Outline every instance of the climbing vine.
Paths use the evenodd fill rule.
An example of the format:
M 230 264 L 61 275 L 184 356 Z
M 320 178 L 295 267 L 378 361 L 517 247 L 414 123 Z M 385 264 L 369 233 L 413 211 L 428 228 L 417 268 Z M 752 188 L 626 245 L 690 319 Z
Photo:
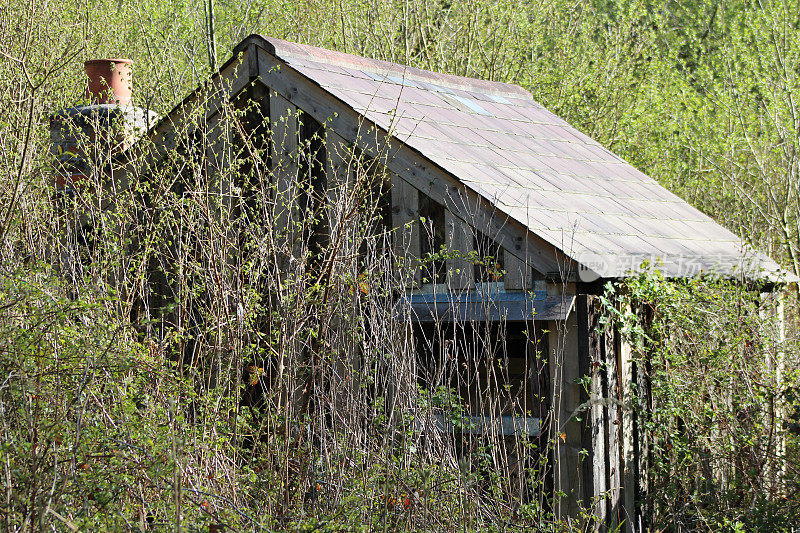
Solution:
M 653 525 L 668 525 L 717 530 L 788 530 L 800 515 L 798 472 L 800 461 L 796 428 L 798 377 L 795 338 L 784 338 L 780 286 L 772 292 L 735 281 L 708 277 L 674 280 L 665 278 L 656 268 L 646 265 L 641 273 L 620 284 L 608 284 L 602 299 L 605 327 L 616 325 L 633 348 L 638 371 L 647 373 L 649 391 L 637 390 L 631 407 L 641 415 L 650 448 L 648 455 L 649 495 L 646 504 L 652 506 Z M 644 413 L 647 402 L 653 407 Z

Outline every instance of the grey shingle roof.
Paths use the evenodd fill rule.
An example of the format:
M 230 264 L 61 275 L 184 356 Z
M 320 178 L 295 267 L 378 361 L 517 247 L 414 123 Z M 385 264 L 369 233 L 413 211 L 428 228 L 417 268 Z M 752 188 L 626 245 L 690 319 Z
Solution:
M 744 270 L 752 277 L 773 277 L 779 267 L 767 257 L 747 249 L 740 238 L 533 100 L 532 95 L 519 86 L 446 75 L 265 37 L 268 50 L 285 63 L 382 128 L 490 201 L 495 207 L 588 268 L 601 277 L 623 277 L 647 259 L 663 261 L 662 270 L 669 276 L 686 276 L 709 270 L 729 275 Z

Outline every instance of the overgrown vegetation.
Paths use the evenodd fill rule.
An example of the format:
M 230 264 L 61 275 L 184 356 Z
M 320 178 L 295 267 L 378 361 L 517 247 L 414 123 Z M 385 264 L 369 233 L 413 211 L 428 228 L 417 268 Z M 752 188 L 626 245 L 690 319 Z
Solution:
M 179 143 L 162 166 L 148 166 L 146 144 L 128 188 L 117 191 L 113 210 L 105 207 L 102 164 L 96 164 L 78 196 L 56 194 L 47 120 L 51 112 L 83 101 L 82 59 L 125 55 L 135 60 L 135 103 L 163 115 L 209 77 L 204 2 L 11 1 L 0 6 L 0 357 L 0 480 L 0 521 L 4 530 L 206 530 L 213 526 L 242 530 L 562 530 L 591 528 L 591 520 L 563 521 L 553 515 L 552 448 L 560 428 L 539 439 L 470 438 L 466 404 L 452 387 L 455 375 L 472 386 L 477 378 L 450 367 L 422 389 L 408 319 L 396 307 L 409 268 L 388 252 L 393 235 L 379 224 L 380 160 L 369 160 L 351 148 L 325 143 L 354 178 L 336 185 L 334 210 L 311 190 L 280 188 L 278 177 L 298 168 L 274 168 L 261 155 L 280 124 L 279 116 L 256 134 L 243 127 L 251 110 L 227 106 L 219 123 L 204 126 L 199 146 L 212 146 L 222 134 L 237 136 L 236 152 L 224 164 Z M 800 40 L 797 2 L 528 2 L 492 1 L 292 2 L 272 1 L 216 2 L 218 57 L 253 31 L 445 72 L 522 84 L 540 101 L 799 274 L 798 183 Z M 796 292 L 785 301 L 786 337 L 778 334 L 774 299 L 763 301 L 754 287 L 710 278 L 673 282 L 650 270 L 605 294 L 608 323 L 626 329 L 652 385 L 652 396 L 638 406 L 652 440 L 648 505 L 654 529 L 787 530 L 798 521 L 798 385 Z M 469 355 L 502 376 L 502 347 L 486 341 Z M 292 159 L 314 167 L 318 146 L 310 141 Z M 242 186 L 231 196 L 218 189 L 223 176 Z M 308 217 L 294 220 L 289 208 L 302 198 Z M 531 354 L 540 349 L 542 332 L 527 332 Z M 651 309 L 648 324 L 624 309 Z M 327 238 L 323 243 L 309 237 L 324 221 Z
M 711 279 L 692 279 L 678 282 L 666 280 L 658 271 L 651 267 L 619 287 L 608 286 L 604 301 L 607 312 L 607 325 L 620 324 L 635 347 L 640 369 L 646 369 L 652 390 L 636 395 L 637 414 L 644 418 L 651 463 L 649 471 L 650 494 L 646 504 L 654 515 L 653 523 L 694 530 L 764 530 L 791 531 L 800 515 L 797 478 L 800 465 L 798 432 L 786 426 L 798 415 L 798 365 L 792 342 L 782 337 L 782 304 L 774 294 L 760 293 L 740 283 Z

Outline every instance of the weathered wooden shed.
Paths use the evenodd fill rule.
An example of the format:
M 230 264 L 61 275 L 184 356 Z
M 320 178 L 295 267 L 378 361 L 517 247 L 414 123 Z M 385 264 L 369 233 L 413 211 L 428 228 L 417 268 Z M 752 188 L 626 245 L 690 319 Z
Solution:
M 164 155 L 178 144 L 177 127 L 199 112 L 207 126 L 219 120 L 225 100 L 254 103 L 270 126 L 272 141 L 265 149 L 279 192 L 293 187 L 299 164 L 292 156 L 298 145 L 323 131 L 327 146 L 322 162 L 331 177 L 345 167 L 333 147 L 346 145 L 383 162 L 390 182 L 390 211 L 394 252 L 415 266 L 403 275 L 406 292 L 399 297 L 421 333 L 450 322 L 482 323 L 505 322 L 516 324 L 520 339 L 532 328 L 546 339 L 548 423 L 563 436 L 556 440 L 554 486 L 566 495 L 554 505 L 561 516 L 576 512 L 579 503 L 596 502 L 595 514 L 610 521 L 636 522 L 636 502 L 647 488 L 640 470 L 645 468 L 646 445 L 640 438 L 635 417 L 626 406 L 633 384 L 642 378 L 620 333 L 599 333 L 597 298 L 605 282 L 624 279 L 648 260 L 672 278 L 714 272 L 724 276 L 776 278 L 779 268 L 772 260 L 748 248 L 741 239 L 533 100 L 531 94 L 520 86 L 440 74 L 252 34 L 239 45 L 211 82 L 224 96 L 206 100 L 207 88 L 200 88 L 153 128 L 150 138 Z M 485 431 L 541 433 L 547 416 L 530 408 L 531 400 L 525 410 L 503 409 L 494 414 L 474 413 Z M 224 166 L 224 134 L 205 143 L 211 159 Z M 492 256 L 494 274 L 468 258 Z M 443 247 L 449 252 L 426 263 L 418 261 Z M 576 381 L 583 376 L 592 376 L 589 394 Z M 264 125 L 245 119 L 244 127 L 256 130 Z

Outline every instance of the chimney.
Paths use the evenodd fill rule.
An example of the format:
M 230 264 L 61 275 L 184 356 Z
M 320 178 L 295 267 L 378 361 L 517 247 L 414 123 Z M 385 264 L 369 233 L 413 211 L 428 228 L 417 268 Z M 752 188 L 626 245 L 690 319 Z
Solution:
M 94 104 L 114 104 L 127 106 L 131 104 L 131 68 L 132 60 L 118 58 L 116 59 L 98 59 L 85 61 L 84 69 L 88 79 L 86 91 L 86 97 Z
M 59 244 L 53 250 L 52 263 L 55 269 L 68 279 L 76 280 L 83 270 L 82 265 L 93 256 L 90 243 L 103 235 L 94 225 L 94 209 L 100 208 L 107 212 L 114 209 L 114 200 L 120 192 L 130 189 L 132 185 L 129 171 L 136 163 L 130 159 L 134 151 L 130 149 L 148 129 L 156 123 L 158 116 L 154 112 L 133 106 L 131 96 L 131 61 L 127 59 L 98 59 L 84 62 L 84 69 L 87 77 L 85 87 L 86 104 L 58 110 L 50 115 L 50 151 L 53 163 L 54 201 L 56 208 L 57 239 Z M 123 227 L 108 224 L 103 231 L 124 232 Z M 98 194 L 106 191 L 113 194 Z
M 104 179 L 125 177 L 123 169 L 128 148 L 135 143 L 139 136 L 156 122 L 158 116 L 153 112 L 132 106 L 132 60 L 120 58 L 86 60 L 83 67 L 87 76 L 85 94 L 89 104 L 60 110 L 50 116 L 51 149 L 56 165 L 55 183 L 59 189 L 74 189 L 92 176 Z

